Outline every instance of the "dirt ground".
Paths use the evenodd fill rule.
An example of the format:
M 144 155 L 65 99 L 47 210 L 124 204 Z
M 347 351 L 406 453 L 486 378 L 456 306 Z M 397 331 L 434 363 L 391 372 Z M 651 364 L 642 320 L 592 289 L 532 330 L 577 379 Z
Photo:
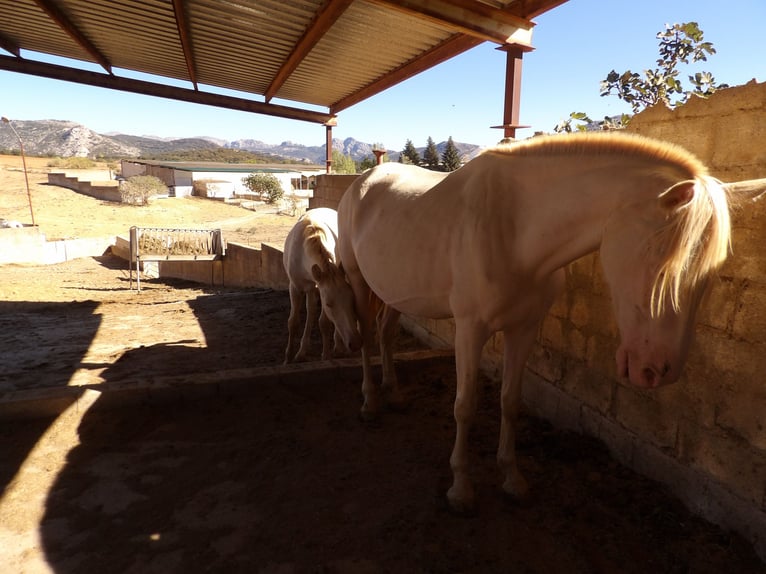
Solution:
M 557 573 L 765 573 L 766 567 L 742 539 L 693 516 L 659 486 L 614 462 L 598 443 L 528 416 L 521 417 L 518 445 L 522 467 L 532 487 L 532 497 L 521 504 L 504 499 L 494 461 L 499 425 L 498 389 L 484 380 L 479 413 L 471 440 L 478 505 L 472 517 L 451 515 L 443 498 L 450 481 L 448 460 L 453 438 L 454 363 L 442 359 L 425 365 L 399 363 L 398 369 L 409 404 L 403 412 L 385 412 L 375 425 L 360 422 L 360 374 L 352 369 L 339 376 L 318 375 L 309 383 L 290 380 L 263 382 L 235 393 L 195 400 L 108 410 L 96 408 L 105 397 L 92 390 L 59 418 L 0 423 L 0 573 L 306 573 L 470 572 Z M 0 395 L 66 385 L 94 388 L 106 382 L 124 382 L 172 374 L 193 376 L 225 369 L 275 367 L 282 361 L 289 301 L 285 293 L 266 290 L 212 289 L 184 282 L 147 280 L 141 295 L 127 289 L 127 267 L 107 254 L 46 267 L 9 265 L 0 267 Z M 105 236 L 135 224 L 148 225 L 141 216 L 163 225 L 225 223 L 245 241 L 281 243 L 295 219 L 201 200 L 163 200 L 146 209 L 115 206 L 35 182 L 32 197 L 41 201 L 35 219 L 49 238 Z M 26 195 L 20 174 L 0 164 L 0 217 L 23 220 Z M 414 340 L 404 337 L 401 348 L 418 348 Z

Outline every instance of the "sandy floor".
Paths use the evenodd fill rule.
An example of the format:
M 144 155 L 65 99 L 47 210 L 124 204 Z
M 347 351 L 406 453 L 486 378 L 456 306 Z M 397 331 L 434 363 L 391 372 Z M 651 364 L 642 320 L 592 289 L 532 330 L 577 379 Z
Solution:
M 307 376 L 252 379 L 216 395 L 186 396 L 182 401 L 107 409 L 99 408 L 108 397 L 92 389 L 60 417 L 0 424 L 0 572 L 27 573 L 338 573 L 503 572 L 536 573 L 765 573 L 766 567 L 742 540 L 691 515 L 659 486 L 615 463 L 598 443 L 525 416 L 521 418 L 518 446 L 520 463 L 534 494 L 522 505 L 503 498 L 494 461 L 498 432 L 498 388 L 485 380 L 471 445 L 478 506 L 474 516 L 458 517 L 448 511 L 444 496 L 450 480 L 448 460 L 453 439 L 454 364 L 448 359 L 427 364 L 401 363 L 397 366 L 409 406 L 402 412 L 385 412 L 375 425 L 360 423 L 359 369 L 312 371 Z M 146 281 L 141 295 L 127 289 L 127 269 L 119 260 L 107 255 L 46 267 L 0 266 L 0 396 L 22 389 L 132 381 L 175 374 L 193 381 L 225 369 L 274 369 L 282 361 L 289 305 L 286 293 L 267 290 L 208 289 L 191 283 Z M 148 209 L 113 206 L 35 182 L 35 197 L 40 200 L 39 224 L 49 236 L 103 236 L 145 221 L 212 223 L 228 220 L 234 234 L 252 225 L 250 240 L 280 242 L 294 221 L 284 216 L 245 213 L 239 208 L 194 200 L 155 204 Z M 0 170 L 0 206 L 13 218 L 23 217 L 25 192 L 6 168 Z

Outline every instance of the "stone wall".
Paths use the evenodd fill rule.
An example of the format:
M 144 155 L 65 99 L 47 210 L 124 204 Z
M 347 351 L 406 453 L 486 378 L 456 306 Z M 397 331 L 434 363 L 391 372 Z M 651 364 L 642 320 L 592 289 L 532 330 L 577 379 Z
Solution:
M 119 185 L 117 181 L 100 182 L 82 181 L 76 176 L 70 176 L 65 173 L 55 172 L 48 173 L 48 184 L 65 187 L 79 192 L 80 193 L 106 201 L 121 202 L 119 190 Z
M 183 279 L 213 286 L 244 287 L 259 287 L 285 290 L 289 288 L 289 281 L 283 266 L 281 248 L 265 243 L 259 248 L 228 242 L 223 258 L 217 261 L 147 261 L 142 264 L 145 276 Z M 112 253 L 125 260 L 129 261 L 130 247 L 129 238 L 117 237 Z

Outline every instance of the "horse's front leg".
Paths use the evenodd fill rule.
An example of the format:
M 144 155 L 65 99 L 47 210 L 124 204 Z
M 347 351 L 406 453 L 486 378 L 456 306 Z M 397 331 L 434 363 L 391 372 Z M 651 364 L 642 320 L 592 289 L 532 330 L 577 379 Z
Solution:
M 471 511 L 474 506 L 474 490 L 469 476 L 468 435 L 474 419 L 478 402 L 477 391 L 477 379 L 480 355 L 488 336 L 484 328 L 475 324 L 456 320 L 455 351 L 457 382 L 456 398 L 454 405 L 454 416 L 456 423 L 456 439 L 450 459 L 450 463 L 453 474 L 453 483 L 447 494 L 448 501 L 453 510 L 461 513 Z
M 379 410 L 379 395 L 377 385 L 374 383 L 370 361 L 373 352 L 375 341 L 375 311 L 377 299 L 366 283 L 359 272 L 351 273 L 347 270 L 347 275 L 354 293 L 355 305 L 362 342 L 361 353 L 363 373 L 362 392 L 364 400 L 360 413 L 363 420 L 373 420 Z
M 322 359 L 327 360 L 333 358 L 333 343 L 334 325 L 325 312 L 323 305 L 319 317 L 319 329 L 321 334 L 322 344 Z
M 385 304 L 378 318 L 378 330 L 380 341 L 380 346 L 382 366 L 382 389 L 385 394 L 387 402 L 390 406 L 397 408 L 402 407 L 405 401 L 400 389 L 394 365 L 393 354 L 394 344 L 399 324 L 398 321 L 401 313 L 397 310 Z
M 306 292 L 306 321 L 300 346 L 295 358 L 296 361 L 301 361 L 305 359 L 310 347 L 310 340 L 313 326 L 317 319 L 317 311 L 319 295 L 317 288 L 313 288 Z
M 504 355 L 501 394 L 501 424 L 497 459 L 498 465 L 504 474 L 503 490 L 509 495 L 517 499 L 525 497 L 528 491 L 528 484 L 518 468 L 515 446 L 516 432 L 516 425 L 521 403 L 522 378 L 527 358 L 536 335 L 536 330 L 532 328 L 525 330 L 504 330 Z
M 299 329 L 301 310 L 303 303 L 303 294 L 292 282 L 289 288 L 289 292 L 291 307 L 288 322 L 288 341 L 286 346 L 284 363 L 287 364 L 294 360 L 295 349 L 297 342 L 297 333 Z

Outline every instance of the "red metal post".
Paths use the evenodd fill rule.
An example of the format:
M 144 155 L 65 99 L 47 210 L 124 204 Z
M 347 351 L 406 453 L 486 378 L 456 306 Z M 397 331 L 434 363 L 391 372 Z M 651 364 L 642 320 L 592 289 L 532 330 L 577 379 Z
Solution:
M 528 46 L 514 45 L 506 45 L 497 49 L 506 52 L 507 57 L 506 64 L 506 73 L 504 107 L 503 124 L 498 126 L 493 126 L 493 128 L 503 128 L 504 139 L 515 139 L 517 129 L 530 127 L 529 125 L 519 125 L 520 95 L 521 91 L 522 65 L 523 54 L 534 49 Z

